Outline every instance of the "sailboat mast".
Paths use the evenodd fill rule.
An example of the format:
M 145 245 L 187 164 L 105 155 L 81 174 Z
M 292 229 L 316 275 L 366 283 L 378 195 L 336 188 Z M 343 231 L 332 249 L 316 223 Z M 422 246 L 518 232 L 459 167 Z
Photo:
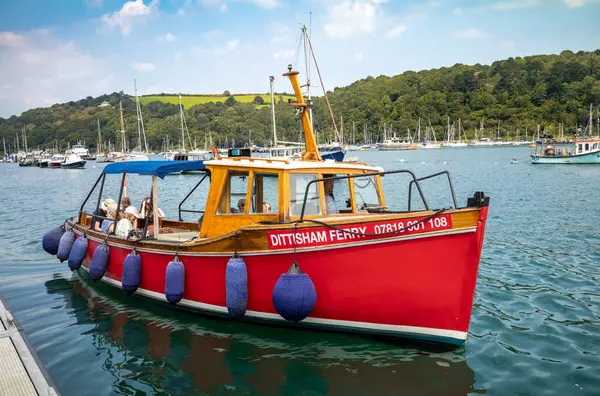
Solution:
M 126 143 L 124 126 L 123 115 L 122 102 L 121 100 L 119 104 L 120 110 L 120 124 L 122 136 L 122 153 L 125 154 L 126 148 Z
M 180 93 L 179 95 L 179 99 L 180 117 L 181 124 L 182 138 L 182 151 L 185 151 L 185 138 L 184 125 L 183 116 L 182 99 Z
M 277 141 L 276 126 L 275 111 L 274 90 L 274 76 L 269 76 L 270 84 L 271 106 L 272 117 L 273 133 L 273 147 L 277 147 Z
M 98 140 L 97 153 L 99 156 L 102 152 L 102 145 L 101 138 L 100 125 L 99 118 L 97 119 L 98 133 Z
M 306 84 L 307 92 L 307 101 L 309 105 L 308 109 L 309 111 L 309 121 L 311 124 L 311 128 L 313 128 L 312 106 L 311 105 L 311 90 L 310 69 L 308 49 L 308 38 L 307 29 L 305 25 L 303 25 L 302 28 L 303 39 L 304 49 L 305 60 L 307 80 Z
M 141 106 L 137 92 L 137 88 L 136 79 L 134 79 L 134 85 L 136 100 L 136 108 L 138 119 L 138 136 L 140 149 L 142 149 L 142 141 L 141 137 L 143 136 L 144 146 L 144 151 L 147 155 L 148 151 L 148 147 L 144 127 L 143 117 L 141 109 Z M 141 136 L 140 133 L 140 128 L 141 130 Z
M 589 136 L 591 137 L 593 134 L 593 115 L 592 113 L 593 109 L 593 105 L 590 102 L 589 124 Z
M 26 132 L 26 128 L 24 125 L 23 129 L 24 141 L 25 148 L 25 152 L 28 153 L 27 137 Z

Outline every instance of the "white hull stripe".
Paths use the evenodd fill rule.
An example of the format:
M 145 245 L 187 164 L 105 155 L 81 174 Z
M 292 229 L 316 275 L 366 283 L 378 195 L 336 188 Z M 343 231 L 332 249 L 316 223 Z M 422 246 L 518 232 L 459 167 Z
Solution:
M 433 232 L 393 238 L 386 238 L 341 244 L 304 248 L 298 248 L 296 253 L 312 252 L 317 251 L 338 249 L 352 247 L 387 243 L 400 242 L 406 240 L 410 240 L 468 233 L 476 232 L 477 227 L 469 227 L 454 230 Z M 254 256 L 267 255 L 288 254 L 293 253 L 293 249 L 269 250 L 256 252 L 242 252 L 242 256 Z M 179 252 L 178 256 L 197 256 L 201 257 L 214 256 L 221 256 L 230 257 L 232 252 L 217 253 L 219 252 Z M 174 245 L 171 251 L 147 249 L 139 247 L 135 249 L 139 252 L 168 255 L 173 256 L 175 253 L 176 248 Z M 116 243 L 111 241 L 108 245 L 124 249 L 133 249 L 129 246 Z M 88 239 L 98 243 L 103 243 L 103 240 L 87 236 Z M 80 231 L 74 230 L 79 236 L 84 235 Z
M 319 318 L 309 317 L 302 321 L 303 324 L 313 324 L 319 326 L 325 326 L 334 328 L 360 330 L 367 333 L 370 331 L 388 333 L 388 334 L 409 335 L 411 334 L 435 338 L 456 340 L 461 342 L 467 339 L 467 332 L 450 330 L 411 326 L 383 324 Z M 226 307 L 198 302 L 186 299 L 182 299 L 177 305 L 183 306 L 188 308 L 227 315 L 228 311 Z M 244 316 L 252 318 L 285 322 L 283 318 L 277 314 L 248 310 Z M 144 297 L 154 299 L 169 304 L 164 294 L 140 288 L 134 293 Z M 116 287 L 121 288 L 122 286 L 121 282 L 105 276 L 101 280 Z M 89 271 L 85 266 L 81 266 L 84 270 Z

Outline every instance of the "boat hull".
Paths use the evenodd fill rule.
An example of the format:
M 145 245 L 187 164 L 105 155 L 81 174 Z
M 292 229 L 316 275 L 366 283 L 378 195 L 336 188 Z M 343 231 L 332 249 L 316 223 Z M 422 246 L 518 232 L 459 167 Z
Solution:
M 600 151 L 579 155 L 566 156 L 554 157 L 548 157 L 532 155 L 531 158 L 531 163 L 534 164 L 600 164 Z
M 68 163 L 63 163 L 59 166 L 63 169 L 81 169 L 85 167 L 86 161 L 76 161 L 78 162 Z
M 334 245 L 319 245 L 297 249 L 296 259 L 302 271 L 310 276 L 316 288 L 317 298 L 316 306 L 308 318 L 299 323 L 287 322 L 277 314 L 272 301 L 273 288 L 280 275 L 287 272 L 294 258 L 294 252 L 290 249 L 240 252 L 248 270 L 248 309 L 244 319 L 275 324 L 418 339 L 460 345 L 466 338 L 470 319 L 487 212 L 485 207 L 474 214 L 472 226 L 404 236 Z M 178 256 L 185 266 L 185 295 L 176 307 L 215 315 L 227 316 L 225 274 L 228 261 L 233 253 L 180 252 Z M 138 246 L 137 251 L 142 261 L 141 284 L 136 294 L 165 303 L 165 275 L 167 266 L 175 254 L 175 249 L 145 249 Z M 110 260 L 108 269 L 102 280 L 116 287 L 120 287 L 124 260 L 133 248 L 125 243 L 110 243 Z M 88 270 L 94 250 L 104 239 L 89 232 L 88 256 L 82 264 Z M 75 232 L 79 237 L 84 231 L 76 227 Z
M 340 150 L 339 151 L 335 151 L 321 152 L 320 154 L 323 160 L 333 159 L 336 162 L 343 162 L 345 154 L 345 152 Z

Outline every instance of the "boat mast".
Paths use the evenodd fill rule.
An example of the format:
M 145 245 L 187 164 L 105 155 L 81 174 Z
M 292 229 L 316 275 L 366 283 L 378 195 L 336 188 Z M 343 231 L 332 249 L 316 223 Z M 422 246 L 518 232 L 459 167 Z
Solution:
M 97 118 L 98 134 L 98 142 L 97 151 L 97 155 L 100 155 L 102 151 L 102 145 L 101 138 L 100 125 L 99 118 Z
M 120 110 L 120 126 L 121 130 L 120 131 L 122 134 L 122 153 L 124 156 L 126 149 L 126 144 L 125 133 L 123 117 L 122 101 L 120 100 L 119 104 Z
M 144 152 L 148 155 L 148 148 L 145 133 L 143 120 L 143 116 L 141 110 L 141 106 L 137 92 L 137 88 L 136 79 L 134 79 L 134 85 L 136 101 L 136 109 L 138 121 L 138 136 L 139 146 L 142 150 L 142 135 L 144 140 Z
M 269 76 L 270 84 L 271 106 L 272 117 L 273 135 L 273 147 L 277 147 L 278 143 L 277 142 L 276 125 L 275 112 L 274 89 L 274 76 Z
M 590 102 L 589 124 L 589 136 L 590 138 L 593 134 L 593 116 L 592 111 L 593 109 L 593 105 Z
M 185 136 L 184 125 L 183 116 L 182 99 L 180 93 L 179 95 L 179 99 L 180 119 L 181 123 L 182 139 L 182 150 L 184 153 L 185 149 Z
M 25 148 L 25 152 L 28 153 L 27 137 L 26 132 L 26 128 L 24 125 L 23 130 L 24 142 Z
M 302 26 L 303 42 L 304 46 L 305 60 L 307 80 L 306 84 L 307 92 L 307 101 L 309 105 L 308 110 L 309 117 L 309 121 L 311 124 L 311 128 L 313 128 L 312 108 L 311 103 L 311 94 L 310 67 L 309 63 L 308 44 L 308 38 L 307 29 L 305 25 Z
M 297 71 L 292 71 L 292 66 L 291 63 L 288 67 L 289 72 L 282 74 L 289 78 L 295 94 L 296 96 L 297 103 L 291 103 L 290 106 L 297 107 L 300 111 L 300 115 L 304 133 L 306 149 L 306 153 L 303 154 L 303 159 L 314 160 L 322 160 L 315 138 L 307 109 L 310 106 L 304 102 L 304 98 L 302 93 Z

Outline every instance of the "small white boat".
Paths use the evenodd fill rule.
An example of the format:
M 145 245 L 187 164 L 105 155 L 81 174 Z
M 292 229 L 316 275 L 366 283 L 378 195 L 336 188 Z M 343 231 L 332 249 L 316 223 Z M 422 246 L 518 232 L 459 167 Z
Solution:
M 66 155 L 65 161 L 61 163 L 60 167 L 63 169 L 81 169 L 85 167 L 86 161 L 82 159 L 79 155 L 74 153 L 71 153 Z

